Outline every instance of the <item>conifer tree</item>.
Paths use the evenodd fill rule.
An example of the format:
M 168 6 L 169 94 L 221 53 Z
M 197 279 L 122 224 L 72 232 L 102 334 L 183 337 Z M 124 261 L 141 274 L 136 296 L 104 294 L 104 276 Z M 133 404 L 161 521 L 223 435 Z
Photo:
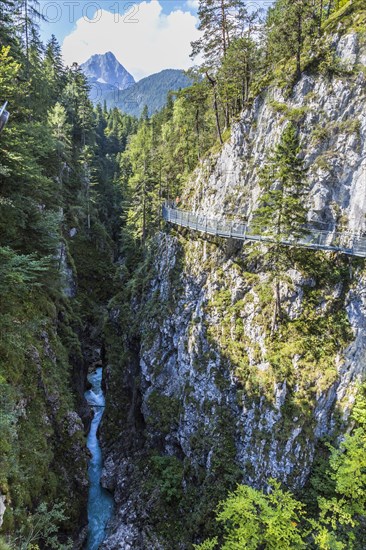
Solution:
M 25 73 L 28 77 L 31 68 L 30 49 L 33 42 L 34 44 L 34 36 L 37 31 L 39 22 L 44 18 L 39 10 L 39 4 L 38 0 L 14 0 L 14 11 L 16 27 L 20 37 L 21 43 L 24 48 L 25 60 Z
M 210 86 L 212 91 L 213 103 L 213 107 L 215 114 L 217 134 L 221 144 L 223 144 L 222 132 L 219 109 L 219 103 L 218 82 L 215 75 L 223 58 L 225 58 L 228 49 L 237 29 L 236 23 L 239 11 L 244 8 L 244 4 L 243 0 L 200 0 L 198 12 L 198 16 L 200 21 L 199 29 L 204 34 L 200 39 L 191 43 L 192 49 L 191 57 L 193 58 L 202 53 L 204 61 L 201 70 Z M 225 121 L 228 126 L 228 113 L 226 109 Z
M 14 48 L 17 44 L 15 32 L 15 21 L 14 14 L 15 10 L 18 0 L 0 0 L 0 19 L 1 23 L 0 28 L 0 46 L 7 46 L 12 45 Z
M 154 178 L 152 159 L 152 127 L 145 111 L 140 121 L 140 126 L 138 132 L 131 140 L 128 153 L 133 174 L 129 182 L 132 189 L 132 203 L 130 206 L 130 222 L 136 229 L 136 236 L 141 239 L 141 244 L 144 245 L 147 237 L 154 212 L 153 204 Z
M 272 333 L 274 332 L 278 320 L 282 317 L 280 295 L 281 283 L 286 277 L 286 272 L 291 266 L 291 260 L 288 253 L 288 249 L 280 243 L 290 239 L 297 239 L 306 235 L 307 210 L 304 203 L 307 188 L 306 181 L 306 173 L 303 161 L 300 156 L 301 151 L 297 129 L 292 123 L 288 123 L 283 132 L 279 143 L 269 157 L 261 172 L 259 181 L 262 191 L 257 209 L 254 213 L 253 224 L 254 231 L 275 241 L 274 244 L 268 244 L 268 250 L 264 258 L 272 265 L 271 277 L 274 285 L 275 307 L 272 325 Z
M 56 141 L 56 149 L 58 157 L 60 161 L 68 161 L 71 147 L 71 127 L 67 120 L 67 113 L 65 107 L 58 102 L 50 110 L 48 116 L 48 124 L 52 130 L 52 134 Z
M 66 72 L 66 85 L 63 91 L 62 97 L 63 103 L 70 117 L 70 122 L 73 126 L 73 135 L 78 144 L 84 146 L 92 139 L 92 130 L 94 126 L 94 121 L 93 108 L 89 98 L 89 87 L 86 78 L 77 64 L 75 64 Z
M 223 59 L 222 64 L 218 72 L 218 84 L 220 96 L 222 96 L 227 103 L 231 112 L 231 116 L 239 112 L 249 100 L 251 84 L 259 63 L 259 57 L 257 45 L 250 37 L 243 37 L 233 40 L 228 49 L 226 57 Z
M 60 97 L 66 81 L 66 75 L 62 60 L 61 48 L 55 36 L 53 35 L 46 45 L 45 53 L 43 63 L 43 70 L 48 84 L 50 99 L 54 102 Z
M 224 58 L 231 43 L 234 38 L 239 36 L 239 32 L 241 28 L 240 22 L 245 12 L 245 0 L 200 0 L 198 12 L 198 16 L 200 21 L 199 29 L 203 34 L 202 38 L 192 43 L 192 58 L 199 54 L 203 54 L 205 65 L 212 70 L 220 65 L 222 58 Z
M 252 57 L 251 51 L 254 44 L 251 39 L 252 28 L 258 17 L 258 12 L 248 13 L 245 0 L 200 0 L 198 14 L 200 21 L 199 28 L 202 32 L 202 37 L 198 40 L 191 43 L 192 49 L 191 57 L 195 58 L 200 53 L 203 57 L 203 62 L 199 71 L 204 75 L 211 90 L 213 107 L 215 115 L 217 134 L 221 144 L 223 144 L 222 127 L 229 128 L 231 117 L 240 106 L 243 89 L 239 90 L 239 97 L 232 97 L 234 93 L 238 93 L 236 84 L 232 84 L 234 80 L 241 79 L 243 74 L 242 65 L 243 62 L 246 75 L 241 84 L 245 87 L 250 83 L 252 65 L 249 61 L 249 57 Z M 231 82 L 226 82 L 229 73 Z M 238 56 L 242 59 L 238 63 Z M 237 75 L 238 69 L 241 76 Z M 250 95 L 244 91 L 244 95 Z M 224 70 L 221 66 L 226 65 Z
M 181 97 L 184 99 L 184 107 L 187 117 L 190 121 L 190 127 L 194 132 L 195 138 L 197 158 L 199 161 L 212 143 L 212 137 L 214 130 L 214 123 L 209 104 L 209 99 L 210 91 L 207 84 L 207 80 L 198 79 L 193 85 L 181 92 L 178 98 Z
M 266 24 L 267 32 L 267 55 L 272 65 L 283 60 L 290 60 L 293 56 L 296 60 L 296 76 L 299 77 L 302 69 L 302 56 L 305 40 L 312 42 L 316 36 L 317 27 L 316 24 L 316 9 L 313 0 L 278 0 L 269 10 Z

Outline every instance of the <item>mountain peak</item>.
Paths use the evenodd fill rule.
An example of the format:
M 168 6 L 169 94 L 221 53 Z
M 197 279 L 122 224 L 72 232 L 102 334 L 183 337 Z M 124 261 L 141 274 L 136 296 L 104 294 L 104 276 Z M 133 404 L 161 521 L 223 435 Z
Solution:
M 86 62 L 81 65 L 81 68 L 88 79 L 90 84 L 98 83 L 99 86 L 114 89 L 125 90 L 135 83 L 134 77 L 129 73 L 117 59 L 113 52 L 109 51 L 104 54 L 95 54 L 89 58 Z

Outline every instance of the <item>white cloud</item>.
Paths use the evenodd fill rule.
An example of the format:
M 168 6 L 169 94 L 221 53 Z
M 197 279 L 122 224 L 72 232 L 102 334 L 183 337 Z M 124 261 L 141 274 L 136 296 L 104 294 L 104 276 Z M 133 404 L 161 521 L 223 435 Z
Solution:
M 199 6 L 199 0 L 187 0 L 187 7 L 190 9 L 194 10 L 198 10 Z
M 100 10 L 96 14 L 94 23 L 84 17 L 77 21 L 75 30 L 65 38 L 62 47 L 63 56 L 66 64 L 70 65 L 74 62 L 80 63 L 85 62 L 92 54 L 102 54 L 108 51 L 112 51 L 123 65 L 137 80 L 143 77 L 167 68 L 188 69 L 192 64 L 192 60 L 188 57 L 191 52 L 190 42 L 197 39 L 200 34 L 196 27 L 197 19 L 192 13 L 180 10 L 173 11 L 168 15 L 163 14 L 159 0 L 145 1 L 137 6 L 129 14 L 117 15 L 105 10 Z M 137 20 L 134 24 L 129 20 Z

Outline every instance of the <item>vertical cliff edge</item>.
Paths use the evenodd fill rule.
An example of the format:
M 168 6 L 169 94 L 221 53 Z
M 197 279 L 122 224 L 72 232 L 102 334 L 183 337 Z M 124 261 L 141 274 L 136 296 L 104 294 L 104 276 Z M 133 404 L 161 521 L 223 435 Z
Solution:
M 154 239 L 138 274 L 128 303 L 119 295 L 110 305 L 107 341 L 109 365 L 105 381 L 109 400 L 102 430 L 106 457 L 103 484 L 113 491 L 118 510 L 103 549 L 187 548 L 210 529 L 209 509 L 240 481 L 261 489 L 274 477 L 301 494 L 325 439 L 338 439 L 348 428 L 348 420 L 357 385 L 364 378 L 366 361 L 365 313 L 366 306 L 364 261 L 339 254 L 289 249 L 293 264 L 281 289 L 284 318 L 274 337 L 270 335 L 273 300 L 269 269 L 260 255 L 252 255 L 252 244 L 212 238 L 166 226 Z M 194 174 L 182 197 L 182 205 L 203 215 L 216 218 L 251 219 L 259 198 L 258 172 L 288 121 L 298 124 L 309 186 L 306 200 L 309 220 L 344 231 L 359 232 L 366 230 L 366 45 L 364 36 L 353 32 L 332 38 L 330 48 L 336 53 L 337 74 L 303 74 L 289 95 L 278 87 L 268 87 L 242 114 L 220 152 L 211 154 Z

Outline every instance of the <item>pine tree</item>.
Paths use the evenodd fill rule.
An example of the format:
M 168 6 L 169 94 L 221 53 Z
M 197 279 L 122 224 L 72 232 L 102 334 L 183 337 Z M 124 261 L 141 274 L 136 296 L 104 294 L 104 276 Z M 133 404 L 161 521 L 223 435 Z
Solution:
M 203 54 L 205 65 L 212 70 L 219 67 L 221 61 L 225 56 L 230 45 L 233 39 L 238 36 L 241 28 L 240 23 L 245 12 L 245 4 L 244 0 L 200 0 L 198 12 L 198 16 L 200 21 L 199 29 L 203 34 L 202 38 L 192 43 L 192 57 L 196 57 L 199 54 Z
M 52 134 L 56 142 L 56 150 L 59 161 L 63 166 L 63 162 L 70 162 L 71 142 L 71 127 L 67 120 L 67 113 L 65 107 L 58 102 L 57 102 L 50 110 L 48 116 L 48 123 L 52 131 Z
M 15 19 L 14 14 L 16 7 L 18 3 L 18 0 L 0 0 L 0 19 L 1 23 L 0 28 L 0 47 L 11 46 L 16 50 L 18 46 L 17 39 L 15 32 Z
M 200 21 L 199 29 L 204 33 L 200 39 L 191 43 L 192 49 L 191 57 L 195 58 L 199 54 L 203 54 L 203 62 L 199 71 L 204 75 L 211 90 L 213 107 L 215 115 L 217 135 L 221 144 L 223 144 L 222 127 L 229 128 L 231 116 L 237 112 L 239 105 L 233 106 L 240 102 L 243 90 L 238 91 L 236 86 L 232 84 L 233 80 L 241 77 L 235 76 L 239 68 L 240 74 L 243 61 L 247 75 L 244 80 L 244 86 L 249 84 L 252 65 L 248 61 L 250 56 L 249 52 L 254 44 L 251 39 L 251 34 L 253 26 L 258 17 L 258 12 L 248 13 L 245 0 L 200 0 L 198 14 Z M 237 55 L 240 49 L 241 62 L 237 62 Z M 231 83 L 227 82 L 227 77 L 230 73 Z M 233 97 L 234 92 L 239 93 L 239 97 Z M 243 92 L 248 96 L 249 92 Z M 246 55 L 242 53 L 246 50 Z
M 93 141 L 94 136 L 93 132 L 95 120 L 94 121 L 93 107 L 89 98 L 89 87 L 85 76 L 78 65 L 74 64 L 66 73 L 66 84 L 62 94 L 62 102 L 68 112 L 69 120 L 73 127 L 73 136 L 77 144 L 84 146 Z
M 237 30 L 236 24 L 239 12 L 244 9 L 244 4 L 243 0 L 200 0 L 198 12 L 198 16 L 200 21 L 199 29 L 204 34 L 200 39 L 191 43 L 192 49 L 191 57 L 193 58 L 202 53 L 204 61 L 200 71 L 205 75 L 212 91 L 213 103 L 213 107 L 215 115 L 217 134 L 221 144 L 223 144 L 222 132 L 219 109 L 219 101 L 218 82 L 215 75 L 220 65 L 222 60 L 225 56 L 232 40 Z M 229 123 L 228 108 L 226 108 L 225 119 L 226 127 Z
M 53 34 L 51 38 L 47 43 L 43 63 L 43 72 L 46 78 L 50 92 L 50 101 L 55 102 L 60 97 L 66 81 L 66 74 L 63 65 L 61 50 L 61 48 L 55 36 Z
M 152 168 L 152 128 L 149 120 L 146 118 L 147 114 L 145 110 L 144 117 L 141 117 L 139 129 L 137 133 L 131 140 L 128 152 L 129 157 L 133 174 L 129 181 L 132 192 L 131 194 L 132 200 L 130 207 L 130 216 L 129 223 L 136 228 L 136 236 L 141 239 L 141 244 L 144 245 L 148 235 L 154 213 L 153 203 L 154 181 L 154 176 Z
M 30 50 L 32 42 L 34 41 L 34 35 L 37 31 L 39 22 L 44 18 L 39 10 L 39 4 L 38 0 L 16 0 L 14 7 L 15 20 L 20 38 L 25 51 L 25 73 L 28 77 L 31 67 Z
M 233 116 L 241 111 L 249 100 L 252 81 L 259 64 L 259 58 L 258 47 L 253 39 L 246 37 L 234 39 L 229 47 L 226 55 L 218 72 L 218 86 L 220 95 L 229 107 L 231 116 Z
M 200 161 L 204 154 L 213 143 L 212 137 L 214 133 L 214 123 L 209 103 L 210 96 L 210 92 L 207 81 L 208 80 L 198 79 L 192 86 L 182 91 L 180 95 L 184 100 L 184 107 L 187 117 L 190 121 L 190 127 L 195 136 L 195 147 L 197 158 Z
M 312 43 L 317 35 L 317 27 L 316 4 L 311 0 L 278 0 L 269 10 L 266 23 L 267 35 L 267 55 L 272 65 L 287 59 L 296 58 L 296 75 L 298 78 L 302 70 L 302 55 L 306 39 Z
M 304 204 L 304 198 L 307 190 L 306 179 L 306 173 L 303 161 L 300 156 L 301 151 L 297 129 L 292 123 L 288 123 L 282 134 L 280 141 L 269 158 L 260 174 L 259 183 L 262 189 L 262 193 L 260 197 L 258 206 L 254 214 L 252 226 L 254 231 L 264 236 L 268 235 L 275 244 L 269 244 L 265 259 L 270 263 L 272 268 L 271 275 L 274 286 L 275 302 L 275 307 L 272 325 L 272 334 L 274 331 L 278 320 L 282 317 L 280 295 L 281 283 L 286 277 L 286 272 L 291 266 L 291 260 L 288 254 L 288 249 L 280 243 L 291 238 L 297 239 L 308 234 L 305 227 L 307 220 L 307 210 Z

